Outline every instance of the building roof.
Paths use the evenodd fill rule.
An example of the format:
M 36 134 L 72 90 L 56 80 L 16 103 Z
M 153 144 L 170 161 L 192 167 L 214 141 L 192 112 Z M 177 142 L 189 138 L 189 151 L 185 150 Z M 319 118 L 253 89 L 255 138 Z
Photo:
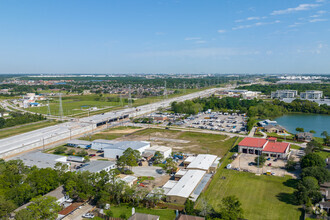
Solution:
M 168 180 L 165 184 L 164 186 L 163 184 L 163 188 L 173 189 L 172 188 L 178 183 L 178 181 L 172 180 Z
M 113 146 L 105 147 L 105 151 L 107 149 L 118 149 L 125 150 L 129 148 L 133 149 L 134 151 L 151 144 L 149 142 L 135 141 L 123 141 L 112 145 Z
M 242 146 L 251 147 L 262 148 L 267 141 L 266 139 L 258 138 L 247 137 L 245 138 L 237 145 Z
M 75 139 L 67 141 L 67 144 L 80 145 L 80 144 L 83 145 L 89 145 L 93 142 L 83 140 Z
M 112 144 L 116 144 L 120 142 L 118 141 L 111 140 L 101 139 L 95 139 L 97 140 L 93 140 L 92 143 L 101 143 Z
M 263 150 L 263 151 L 277 153 L 285 153 L 286 149 L 288 148 L 290 144 L 289 143 L 281 142 L 268 142 L 264 149 Z
M 199 154 L 187 167 L 187 169 L 195 169 L 208 170 L 210 167 L 214 162 L 217 158 L 217 156 L 216 155 L 204 154 Z
M 313 138 L 313 134 L 309 132 L 301 132 L 297 134 L 297 137 L 300 138 L 307 138 L 305 137 Z
M 157 146 L 153 146 L 149 148 L 148 147 L 148 151 L 155 151 L 164 152 L 172 150 L 170 147 L 155 145 Z
M 182 176 L 186 174 L 188 170 L 184 169 L 180 169 L 179 171 L 175 173 L 175 176 Z
M 161 217 L 159 216 L 149 214 L 139 213 L 135 213 L 127 220 L 157 220 Z
M 123 181 L 127 183 L 131 183 L 137 180 L 137 177 L 129 175 L 126 176 L 120 179 Z
M 204 217 L 194 216 L 188 215 L 180 214 L 179 218 L 176 220 L 205 220 L 205 218 Z
M 184 163 L 190 163 L 197 157 L 195 156 L 191 156 L 187 157 L 184 161 Z
M 176 196 L 181 197 L 188 198 L 194 190 L 201 180 L 206 173 L 206 171 L 198 170 L 189 170 L 174 186 L 166 195 L 169 196 Z
M 54 168 L 55 164 L 58 162 L 66 163 L 67 161 L 67 157 L 65 156 L 51 154 L 43 153 L 39 151 L 37 152 L 32 152 L 24 154 L 11 158 L 9 159 L 12 160 L 22 160 L 25 165 L 28 166 L 33 167 L 31 166 L 36 166 L 39 168 Z
M 279 130 L 285 130 L 285 128 L 279 125 L 276 125 L 270 124 L 264 127 L 266 129 L 270 129 L 275 128 Z
M 79 171 L 83 172 L 84 171 L 88 171 L 92 173 L 96 173 L 101 171 L 107 168 L 115 165 L 115 162 L 107 161 L 91 161 L 87 163 L 87 166 L 85 166 L 79 169 Z

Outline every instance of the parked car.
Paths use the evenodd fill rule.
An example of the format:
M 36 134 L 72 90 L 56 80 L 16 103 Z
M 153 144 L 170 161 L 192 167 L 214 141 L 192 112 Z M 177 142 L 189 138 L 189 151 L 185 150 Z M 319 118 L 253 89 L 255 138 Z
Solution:
M 86 214 L 82 215 L 83 218 L 87 218 L 90 219 L 94 218 L 94 215 L 91 213 L 84 213 Z
M 273 164 L 269 163 L 268 166 L 271 166 Z
M 93 157 L 97 155 L 95 154 L 89 154 L 89 157 Z
M 267 158 L 268 161 L 272 160 L 270 159 L 272 158 Z

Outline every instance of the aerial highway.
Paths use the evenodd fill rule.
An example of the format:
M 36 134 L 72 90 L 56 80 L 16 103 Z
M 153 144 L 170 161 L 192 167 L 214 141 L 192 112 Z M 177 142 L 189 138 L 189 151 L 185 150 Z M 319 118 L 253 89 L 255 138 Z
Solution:
M 95 131 L 98 127 L 118 122 L 120 120 L 138 116 L 147 114 L 156 110 L 161 107 L 168 107 L 172 102 L 177 101 L 177 102 L 194 99 L 200 97 L 206 97 L 214 93 L 218 90 L 223 90 L 218 88 L 212 88 L 210 89 L 201 91 L 174 98 L 166 99 L 162 101 L 137 107 L 133 107 L 100 114 L 78 119 L 72 119 L 68 122 L 63 123 L 56 125 L 43 128 L 6 138 L 0 140 L 0 158 L 3 158 L 36 148 L 40 148 L 58 142 L 69 139 L 72 137 L 86 134 Z

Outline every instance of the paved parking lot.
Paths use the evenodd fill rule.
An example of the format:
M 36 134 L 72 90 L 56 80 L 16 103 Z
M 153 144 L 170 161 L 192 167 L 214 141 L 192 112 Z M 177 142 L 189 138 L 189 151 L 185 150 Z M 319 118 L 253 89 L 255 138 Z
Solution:
M 164 175 L 168 175 L 164 172 L 163 174 L 158 173 L 157 171 L 162 169 L 161 167 L 153 166 L 136 166 L 138 167 L 133 167 L 132 170 L 134 172 L 134 176 L 138 176 L 136 177 L 143 176 L 147 176 L 156 177 L 154 178 L 160 177 Z
M 190 117 L 186 119 L 182 126 L 186 127 L 190 127 L 204 129 L 222 131 L 226 132 L 239 133 L 245 133 L 245 129 L 246 125 L 243 114 L 242 116 L 236 113 L 231 113 L 213 112 L 211 113 L 200 113 L 197 115 Z
M 241 154 L 231 163 L 232 169 L 237 169 L 238 167 L 241 171 L 245 171 L 260 174 L 264 174 L 269 171 L 273 174 L 271 175 L 279 176 L 290 175 L 296 178 L 297 174 L 297 173 L 293 172 L 289 172 L 285 170 L 285 168 L 286 160 L 279 159 L 275 161 L 274 162 L 274 158 L 270 158 L 272 159 L 266 161 L 264 166 L 259 166 L 259 169 L 256 164 L 252 165 L 251 163 L 255 163 L 255 158 L 258 156 L 256 155 L 245 154 Z M 269 167 L 268 164 L 272 164 Z

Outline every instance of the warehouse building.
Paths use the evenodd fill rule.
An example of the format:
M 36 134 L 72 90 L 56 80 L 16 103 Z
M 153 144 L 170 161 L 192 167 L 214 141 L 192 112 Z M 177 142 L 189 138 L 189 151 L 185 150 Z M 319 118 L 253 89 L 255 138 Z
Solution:
M 116 168 L 116 166 L 115 162 L 107 161 L 91 161 L 87 163 L 86 166 L 83 167 L 79 169 L 80 172 L 87 171 L 91 172 L 92 173 L 98 173 L 104 170 L 104 171 L 109 172 L 111 170 Z
M 300 94 L 301 99 L 314 100 L 318 100 L 322 98 L 323 96 L 323 91 L 319 91 L 312 90 L 308 91 L 302 92 Z
M 238 149 L 240 153 L 252 154 L 259 155 L 263 154 L 269 157 L 273 157 L 285 159 L 288 157 L 290 149 L 290 143 L 281 142 L 277 142 L 277 139 L 272 137 L 267 139 L 259 138 L 245 137 L 238 145 Z
M 156 152 L 160 152 L 164 157 L 165 158 L 166 158 L 170 157 L 172 152 L 172 148 L 164 146 L 160 146 L 156 145 L 158 146 L 153 146 L 145 150 L 145 153 L 152 153 L 154 156 Z
M 219 159 L 216 155 L 204 154 L 199 154 L 199 155 L 191 157 L 188 157 L 184 162 L 186 169 L 191 170 L 199 170 L 206 171 L 207 173 L 216 171 L 217 168 L 219 163 L 220 157 Z
M 73 139 L 74 140 L 69 140 L 67 143 L 68 146 L 75 147 L 83 148 L 87 149 L 91 147 L 92 142 L 83 140 Z
M 275 92 L 271 92 L 271 97 L 272 99 L 276 98 L 280 99 L 287 98 L 296 98 L 298 94 L 297 90 L 278 90 Z
M 184 204 L 188 198 L 192 195 L 197 187 L 201 182 L 206 173 L 206 171 L 198 170 L 188 170 L 184 176 L 178 181 L 169 180 L 163 187 L 165 195 L 166 195 L 166 201 L 171 203 Z M 195 195 L 193 196 L 197 197 L 200 195 Z
M 118 159 L 121 155 L 122 157 L 123 152 L 129 148 L 133 149 L 134 150 L 138 150 L 141 154 L 150 147 L 150 143 L 148 142 L 140 141 L 142 142 L 136 141 L 123 141 L 118 143 L 117 143 L 103 149 L 104 151 L 104 157 L 107 158 Z
M 103 151 L 105 147 L 110 147 L 115 144 L 120 142 L 112 140 L 101 139 L 97 139 L 93 141 L 92 140 L 91 149 L 98 150 L 99 150 Z
M 29 167 L 31 167 L 35 166 L 39 168 L 54 168 L 56 163 L 60 162 L 60 163 L 69 165 L 69 163 L 67 161 L 67 157 L 65 156 L 50 154 L 43 153 L 39 151 L 38 152 L 34 152 L 28 153 L 11 158 L 10 160 L 22 160 L 25 165 Z

